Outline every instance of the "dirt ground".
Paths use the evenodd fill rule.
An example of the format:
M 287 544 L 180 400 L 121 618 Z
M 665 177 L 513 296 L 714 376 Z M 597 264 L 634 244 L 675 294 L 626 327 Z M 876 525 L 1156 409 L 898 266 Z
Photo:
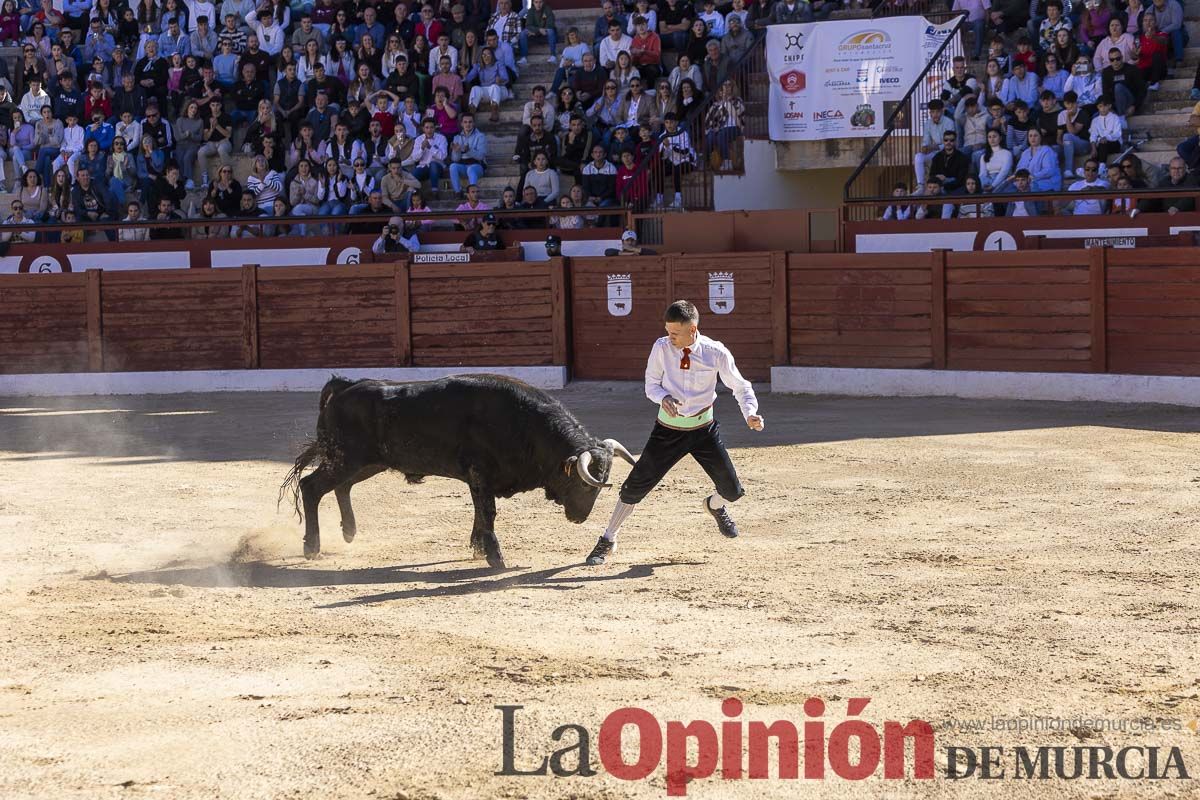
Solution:
M 866 721 L 926 719 L 936 727 L 938 778 L 852 781 L 702 780 L 689 785 L 689 797 L 1196 797 L 1197 780 L 945 780 L 945 747 L 1106 745 L 1178 747 L 1191 776 L 1200 775 L 1200 451 L 1196 411 L 1152 406 L 761 396 L 766 432 L 748 432 L 728 395 L 718 410 L 749 495 L 734 508 L 743 536 L 727 542 L 700 508 L 707 486 L 693 462 L 674 472 L 630 519 L 611 564 L 593 570 L 580 565 L 616 501 L 606 490 L 588 524 L 575 527 L 537 493 L 500 501 L 497 528 L 511 569 L 498 574 L 469 559 L 470 501 L 464 485 L 435 478 L 415 487 L 388 473 L 354 489 L 360 536 L 343 544 L 332 496 L 322 506 L 325 559 L 304 561 L 299 522 L 275 506 L 278 483 L 316 418 L 314 394 L 228 394 L 0 401 L 0 798 L 658 798 L 666 795 L 663 767 L 646 780 L 501 776 L 501 704 L 516 704 L 516 765 L 527 768 L 558 747 L 549 736 L 557 726 L 576 722 L 591 731 L 591 761 L 598 766 L 597 731 L 608 713 L 631 704 L 667 719 L 721 721 L 721 698 L 741 697 L 745 720 L 803 722 L 805 698 L 824 697 L 826 732 L 845 719 L 847 698 L 870 697 Z M 618 437 L 639 453 L 654 413 L 635 384 L 584 384 L 559 395 L 597 435 Z M 995 730 L 977 726 L 1033 717 L 1095 720 L 1049 730 Z

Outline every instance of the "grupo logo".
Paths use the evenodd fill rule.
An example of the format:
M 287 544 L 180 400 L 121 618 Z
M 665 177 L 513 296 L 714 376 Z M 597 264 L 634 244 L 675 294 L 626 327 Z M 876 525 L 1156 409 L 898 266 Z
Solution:
M 817 122 L 839 120 L 844 119 L 843 111 L 834 109 L 836 110 L 829 110 L 817 111 L 812 113 L 812 121 Z
M 881 30 L 868 30 L 851 35 L 842 40 L 837 49 L 841 51 L 853 51 L 878 50 L 890 46 L 891 38 L 889 34 Z
M 805 73 L 797 70 L 791 70 L 780 75 L 779 79 L 782 90 L 788 94 L 796 94 L 802 92 L 806 87 L 806 78 Z

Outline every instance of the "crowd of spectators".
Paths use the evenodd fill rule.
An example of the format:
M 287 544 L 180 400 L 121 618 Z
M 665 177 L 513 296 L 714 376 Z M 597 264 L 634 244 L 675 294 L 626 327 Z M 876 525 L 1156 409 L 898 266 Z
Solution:
M 703 153 L 728 170 L 745 109 L 729 67 L 753 45 L 752 29 L 775 21 L 777 9 L 813 8 L 804 2 L 732 0 L 718 8 L 713 0 L 604 1 L 591 32 L 558 26 L 550 0 L 493 0 L 436 0 L 430 3 L 378 0 L 136 0 L 67 0 L 61 13 L 47 0 L 5 0 L 0 15 L 0 44 L 17 44 L 21 54 L 11 66 L 0 59 L 0 182 L 16 195 L 7 224 L 241 218 L 241 222 L 197 228 L 199 235 L 266 236 L 336 231 L 310 218 L 329 215 L 430 213 L 429 205 L 483 213 L 479 187 L 491 165 L 510 157 L 518 173 L 501 196 L 501 207 L 562 209 L 556 222 L 568 228 L 586 217 L 575 209 L 631 204 L 681 205 L 681 181 Z M 496 153 L 484 129 L 500 126 L 500 109 L 519 104 L 521 119 L 514 152 Z M 525 78 L 533 41 L 545 41 L 554 79 L 541 84 Z M 715 94 L 704 120 L 704 142 L 692 142 L 682 120 Z M 127 239 L 177 237 L 177 229 L 154 227 L 121 234 Z M 235 155 L 253 159 L 244 182 L 235 177 Z M 297 217 L 293 224 L 246 222 L 255 217 Z
M 1146 111 L 1161 83 L 1182 60 L 1187 37 L 1178 0 L 1156 0 L 1145 7 L 1137 0 L 1118 7 L 1099 0 L 1073 5 L 1070 0 L 1001 3 L 955 0 L 954 8 L 968 13 L 976 59 L 985 61 L 983 76 L 969 74 L 965 58 L 956 57 L 939 97 L 929 102 L 914 163 L 914 185 L 897 184 L 894 197 L 921 196 L 919 201 L 894 204 L 884 211 L 885 219 L 1004 215 L 1036 215 L 1048 212 L 1046 202 L 992 203 L 981 197 L 978 203 L 929 202 L 928 197 L 1149 188 L 1183 188 L 1195 185 L 1194 171 L 1200 166 L 1200 135 L 1179 144 L 1179 156 L 1166 171 L 1144 163 L 1133 152 L 1138 144 L 1129 135 L 1129 117 Z M 1062 205 L 1057 211 L 1078 214 L 1120 212 L 1134 215 L 1152 210 L 1179 211 L 1181 203 L 1129 199 L 1116 203 L 1087 200 Z M 1200 131 L 1200 101 L 1190 121 Z

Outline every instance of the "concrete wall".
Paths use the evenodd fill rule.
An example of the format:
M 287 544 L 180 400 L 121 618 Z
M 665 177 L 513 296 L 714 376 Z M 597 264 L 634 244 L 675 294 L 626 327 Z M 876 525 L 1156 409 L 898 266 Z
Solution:
M 853 166 L 792 171 L 781 169 L 776 162 L 776 145 L 766 141 L 753 140 L 745 142 L 745 176 L 714 176 L 714 202 L 716 211 L 815 208 L 835 208 L 840 205 L 844 185 L 857 162 Z

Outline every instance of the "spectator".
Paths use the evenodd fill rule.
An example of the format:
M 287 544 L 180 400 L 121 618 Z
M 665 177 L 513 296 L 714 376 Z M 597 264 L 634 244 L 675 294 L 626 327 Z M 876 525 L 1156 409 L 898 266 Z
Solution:
M 768 25 L 804 23 L 815 21 L 811 5 L 805 0 L 776 0 L 769 17 Z
M 993 99 L 1000 101 L 1000 92 L 1004 89 L 1005 78 L 1001 71 L 999 62 L 994 58 L 987 61 L 985 67 L 985 75 L 982 87 L 984 101 L 989 107 Z
M 1002 138 L 997 130 L 990 130 L 987 135 L 987 143 L 978 163 L 978 170 L 981 186 L 984 191 L 1000 191 L 1008 183 L 1014 164 L 1013 154 L 1003 146 Z
M 1064 177 L 1075 176 L 1075 158 L 1078 152 L 1086 149 L 1089 153 L 1094 155 L 1090 139 L 1091 116 L 1079 106 L 1075 92 L 1069 91 L 1064 94 L 1064 108 L 1059 113 L 1057 119 L 1058 136 L 1063 152 Z
M 1086 56 L 1080 56 L 1074 63 L 1073 70 L 1065 85 L 1065 91 L 1076 93 L 1080 107 L 1091 113 L 1099 97 L 1104 93 L 1102 76 L 1093 70 L 1092 63 Z
M 224 239 L 229 237 L 229 225 L 217 224 L 207 224 L 209 225 L 193 226 L 190 230 L 191 239 Z M 227 218 L 220 212 L 212 197 L 204 197 L 201 202 L 200 212 L 194 214 L 194 218 L 198 220 L 213 222 Z
M 1061 69 L 1057 56 L 1052 53 L 1048 53 L 1043 60 L 1043 73 L 1041 81 L 1042 92 L 1048 91 L 1052 93 L 1056 100 L 1060 100 L 1065 92 L 1065 85 L 1068 78 L 1068 73 Z
M 1157 24 L 1157 29 L 1170 39 L 1171 52 L 1174 59 L 1176 68 L 1182 67 L 1184 51 L 1189 39 L 1184 21 L 1184 15 L 1182 7 L 1178 0 L 1153 0 L 1153 7 L 1149 9 Z
M 123 227 L 117 230 L 118 241 L 125 242 L 149 241 L 149 229 L 144 227 Z M 121 221 L 125 223 L 142 222 L 141 207 L 139 201 L 129 201 L 125 206 L 127 214 Z
M 591 151 L 592 143 L 592 134 L 586 127 L 584 119 L 579 116 L 573 116 L 570 121 L 567 130 L 563 133 L 558 149 L 558 155 L 552 164 L 554 168 L 565 176 L 570 175 L 575 182 L 581 181 L 582 175 L 582 168 Z
M 1026 26 L 1029 21 L 1030 13 L 1030 4 L 1024 0 L 997 0 L 991 4 L 989 11 L 991 25 L 999 34 L 1008 35 Z
M 1115 198 L 1109 201 L 1108 214 L 1127 216 L 1131 218 L 1137 216 L 1139 212 L 1136 201 L 1132 196 L 1124 196 L 1126 197 Z M 1127 191 L 1134 188 L 1129 178 L 1123 175 L 1117 179 L 1115 189 L 1122 191 Z
M 1101 76 L 1103 94 L 1113 98 L 1118 114 L 1125 118 L 1135 115 L 1144 101 L 1146 87 L 1139 70 L 1130 63 L 1126 63 L 1122 54 L 1117 48 L 1112 48 L 1109 54 L 1109 66 L 1102 71 Z
M 372 252 L 377 255 L 409 253 L 415 253 L 420 251 L 420 245 L 418 236 L 419 224 L 412 220 L 406 221 L 397 215 L 389 219 L 388 223 L 383 228 L 380 235 L 372 245 Z
M 963 12 L 967 13 L 966 26 L 972 33 L 972 60 L 979 61 L 983 52 L 985 27 L 988 19 L 989 0 L 954 0 L 950 11 L 957 12 Z
M 547 59 L 547 63 L 554 63 L 558 60 L 557 53 L 557 33 L 554 13 L 544 0 L 532 0 L 532 5 L 525 18 L 524 27 L 519 35 L 520 64 L 527 63 L 529 37 L 546 38 L 550 50 L 550 54 Z
M 1130 62 L 1134 60 L 1133 56 L 1137 43 L 1133 36 L 1125 32 L 1122 20 L 1115 17 L 1109 20 L 1108 31 L 1108 36 L 1097 43 L 1093 58 L 1093 66 L 1097 72 L 1101 72 L 1112 64 L 1112 51 L 1116 51 L 1120 54 L 1122 62 Z
M 248 192 L 241 195 L 240 204 L 236 216 L 243 219 L 250 219 L 267 215 L 264 211 L 256 205 L 254 196 Z M 264 227 L 260 224 L 250 224 L 243 222 L 237 225 L 232 226 L 230 235 L 234 238 L 255 238 L 264 236 Z
M 913 212 L 911 205 L 904 205 L 894 204 L 886 207 L 881 219 L 886 220 L 895 220 L 900 221 L 910 219 Z M 893 198 L 900 198 L 907 197 L 909 193 L 908 186 L 903 182 L 898 182 L 894 187 L 892 193 Z
M 1062 3 L 1058 0 L 1050 0 L 1046 4 L 1046 18 L 1041 22 L 1037 33 L 1038 45 L 1038 50 L 1047 51 L 1052 48 L 1056 41 L 1058 31 L 1071 31 L 1071 21 L 1064 17 Z
M 588 204 L 598 207 L 604 207 L 614 205 L 616 201 L 616 183 L 617 169 L 607 158 L 607 154 L 603 145 L 597 143 L 592 146 L 592 160 L 582 168 L 582 185 Z
M 512 94 L 508 87 L 509 79 L 504 67 L 496 61 L 494 51 L 486 47 L 482 52 L 480 64 L 472 68 L 466 79 L 468 83 L 476 82 L 471 90 L 467 107 L 474 112 L 479 110 L 485 100 L 490 104 L 490 122 L 499 121 L 499 104 L 511 98 Z
M 1006 145 L 1012 152 L 1015 159 L 1020 159 L 1028 145 L 1027 131 L 1036 126 L 1031 116 L 1029 107 L 1022 101 L 1017 101 L 1014 108 L 1015 118 L 1008 121 L 1006 127 Z
M 499 251 L 505 248 L 503 240 L 497 230 L 497 218 L 495 214 L 487 213 L 481 220 L 478 229 L 471 232 L 466 238 L 462 246 L 462 251 L 471 254 L 482 251 Z
M 1198 184 L 1196 178 L 1188 172 L 1187 166 L 1183 159 L 1179 157 L 1171 158 L 1168 167 L 1168 173 L 1155 188 L 1162 190 L 1188 190 L 1187 194 L 1177 197 L 1167 198 L 1157 201 L 1148 201 L 1157 205 L 1153 210 L 1165 212 L 1172 215 L 1182 212 L 1192 212 L 1196 210 L 1195 192 Z
M 1061 190 L 1062 170 L 1056 154 L 1051 146 L 1043 144 L 1041 131 L 1034 126 L 1027 131 L 1028 148 L 1021 154 L 1017 164 L 1017 173 L 1024 171 L 1031 177 L 1032 190 L 1040 192 Z
M 969 157 L 957 148 L 957 134 L 952 129 L 943 133 L 943 145 L 941 150 L 932 157 L 929 168 L 930 174 L 938 179 L 938 186 L 943 193 L 952 194 L 959 192 L 964 186 L 965 179 L 970 169 L 971 163 Z
M 176 209 L 169 198 L 163 197 L 157 201 L 157 212 L 154 217 L 154 221 L 183 221 L 183 217 Z M 149 234 L 149 240 L 177 240 L 185 238 L 183 227 L 163 226 L 151 228 Z
M 1000 93 L 1000 98 L 1010 113 L 1015 113 L 1015 105 L 1018 100 L 1023 101 L 1029 108 L 1037 105 L 1039 96 L 1038 81 L 1037 75 L 1027 70 L 1023 61 L 1015 61 L 1013 65 L 1013 71 L 1011 76 L 1007 78 Z
M 993 204 L 989 202 L 961 203 L 957 209 L 957 218 L 988 218 L 993 217 L 995 212 Z M 981 194 L 981 187 L 977 177 L 970 175 L 965 179 L 964 188 L 964 194 L 975 196 Z
M 608 34 L 599 44 L 598 61 L 601 67 L 611 71 L 616 65 L 618 55 L 622 52 L 629 52 L 632 45 L 632 39 L 623 32 L 619 22 L 613 21 L 609 23 Z
M 1043 202 L 1031 200 L 1019 200 L 1021 201 L 1006 203 L 1005 216 L 1040 216 L 1046 214 L 1046 208 Z M 1018 169 L 1011 179 L 1014 185 L 1013 192 L 1019 194 L 1027 194 L 1031 192 L 1032 180 L 1029 171 L 1025 169 Z
M 1099 100 L 1097 105 L 1098 111 L 1097 116 L 1091 120 L 1090 127 L 1091 156 L 1103 162 L 1121 150 L 1124 132 L 1121 118 L 1113 112 L 1113 99 L 1105 94 Z
M 1060 30 L 1056 35 L 1055 44 L 1050 53 L 1055 56 L 1061 68 L 1068 72 L 1080 57 L 1080 48 L 1075 42 L 1071 32 Z
M 728 32 L 720 41 L 721 52 L 731 64 L 738 64 L 751 49 L 754 43 L 754 37 L 746 27 L 741 16 L 736 16 L 731 12 L 728 18 Z
M 635 32 L 630 44 L 629 55 L 632 66 L 643 79 L 650 82 L 656 81 L 661 72 L 661 40 L 651 29 L 648 21 L 644 17 L 638 16 L 633 19 Z
M 929 119 L 925 120 L 923 124 L 922 140 L 914 157 L 913 165 L 918 184 L 923 185 L 925 180 L 925 173 L 928 162 L 938 150 L 940 145 L 943 141 L 943 135 L 949 131 L 955 131 L 955 122 L 944 113 L 944 102 L 936 98 L 928 102 Z
M 13 227 L 25 226 L 36 222 L 26 215 L 24 203 L 19 199 L 15 199 L 10 204 L 11 215 L 4 220 L 3 225 Z M 0 231 L 0 240 L 6 244 L 18 244 L 33 243 L 37 237 L 36 232 L 30 230 Z
M 464 200 L 455 210 L 461 212 L 476 213 L 490 210 L 490 206 L 479 198 L 479 186 L 472 184 L 465 189 Z M 471 216 L 464 219 L 460 218 L 459 223 L 465 230 L 471 230 L 478 225 L 479 217 Z
M 743 114 L 745 109 L 743 101 L 738 95 L 736 84 L 733 80 L 726 80 L 721 86 L 714 101 L 710 106 L 705 117 L 706 147 L 709 153 L 710 163 L 718 163 L 718 159 L 711 154 L 715 150 L 719 159 L 719 170 L 727 172 L 734 168 L 732 146 L 741 136 Z
M 440 181 L 445 171 L 448 154 L 448 145 L 445 136 L 437 132 L 434 120 L 426 118 L 423 122 L 423 134 L 416 140 L 411 154 L 404 164 L 418 181 L 428 180 L 430 184 L 430 196 L 435 199 L 438 194 Z
M 954 206 L 950 204 L 932 202 L 918 205 L 914 215 L 914 219 L 951 219 L 954 214 Z M 925 182 L 923 196 L 935 201 L 944 195 L 941 180 L 931 175 Z
M 567 30 L 566 37 L 566 43 L 556 71 L 551 88 L 551 93 L 557 93 L 560 87 L 564 82 L 569 83 L 572 76 L 583 64 L 585 54 L 591 53 L 589 46 L 581 41 L 577 27 L 572 27 Z M 592 61 L 594 66 L 594 55 Z
M 962 136 L 962 152 L 974 161 L 974 154 L 982 150 L 986 145 L 989 115 L 979 104 L 975 95 L 969 95 L 959 103 L 955 121 L 958 129 Z
M 1109 5 L 1098 0 L 1085 0 L 1085 10 L 1081 16 L 1079 28 L 1079 40 L 1092 50 L 1108 35 L 1108 25 L 1112 15 Z M 1140 25 L 1140 16 L 1127 20 L 1126 27 L 1133 29 Z
M 1158 91 L 1160 83 L 1167 75 L 1168 42 L 1166 36 L 1158 31 L 1155 15 L 1147 15 L 1145 19 L 1144 30 L 1138 41 L 1136 65 L 1149 91 Z
M 638 208 L 644 207 L 649 198 L 649 192 L 648 171 L 640 169 L 631 150 L 623 150 L 621 154 L 621 166 L 617 168 L 616 187 L 618 203 L 622 205 L 628 205 Z
M 675 114 L 668 114 L 664 120 L 664 129 L 659 138 L 658 161 L 665 173 L 670 171 L 674 190 L 673 208 L 682 208 L 682 176 L 691 171 L 696 161 L 696 153 L 692 147 L 687 130 L 681 127 Z M 657 187 L 656 205 L 662 206 L 662 185 Z
M 1094 157 L 1089 157 L 1083 168 L 1083 178 L 1072 183 L 1067 191 L 1074 192 L 1101 191 L 1109 188 L 1108 182 L 1099 176 L 1099 163 Z M 1080 199 L 1073 201 L 1072 210 L 1073 215 L 1099 215 L 1104 213 L 1105 201 Z
M 1186 124 L 1196 130 L 1197 134 L 1191 136 L 1179 144 L 1176 149 L 1179 156 L 1183 158 L 1189 170 L 1194 171 L 1200 169 L 1200 100 L 1194 106 Z
M 603 96 L 605 86 L 608 82 L 608 72 L 599 66 L 594 55 L 589 51 L 582 56 L 582 67 L 571 74 L 570 85 L 575 91 L 578 98 L 585 106 L 590 106 Z
M 663 49 L 670 49 L 681 53 L 685 50 L 689 31 L 691 26 L 691 14 L 689 10 L 690 4 L 682 3 L 677 0 L 665 0 L 665 4 L 658 5 L 658 30 L 662 43 Z M 764 26 L 770 17 L 764 17 Z

